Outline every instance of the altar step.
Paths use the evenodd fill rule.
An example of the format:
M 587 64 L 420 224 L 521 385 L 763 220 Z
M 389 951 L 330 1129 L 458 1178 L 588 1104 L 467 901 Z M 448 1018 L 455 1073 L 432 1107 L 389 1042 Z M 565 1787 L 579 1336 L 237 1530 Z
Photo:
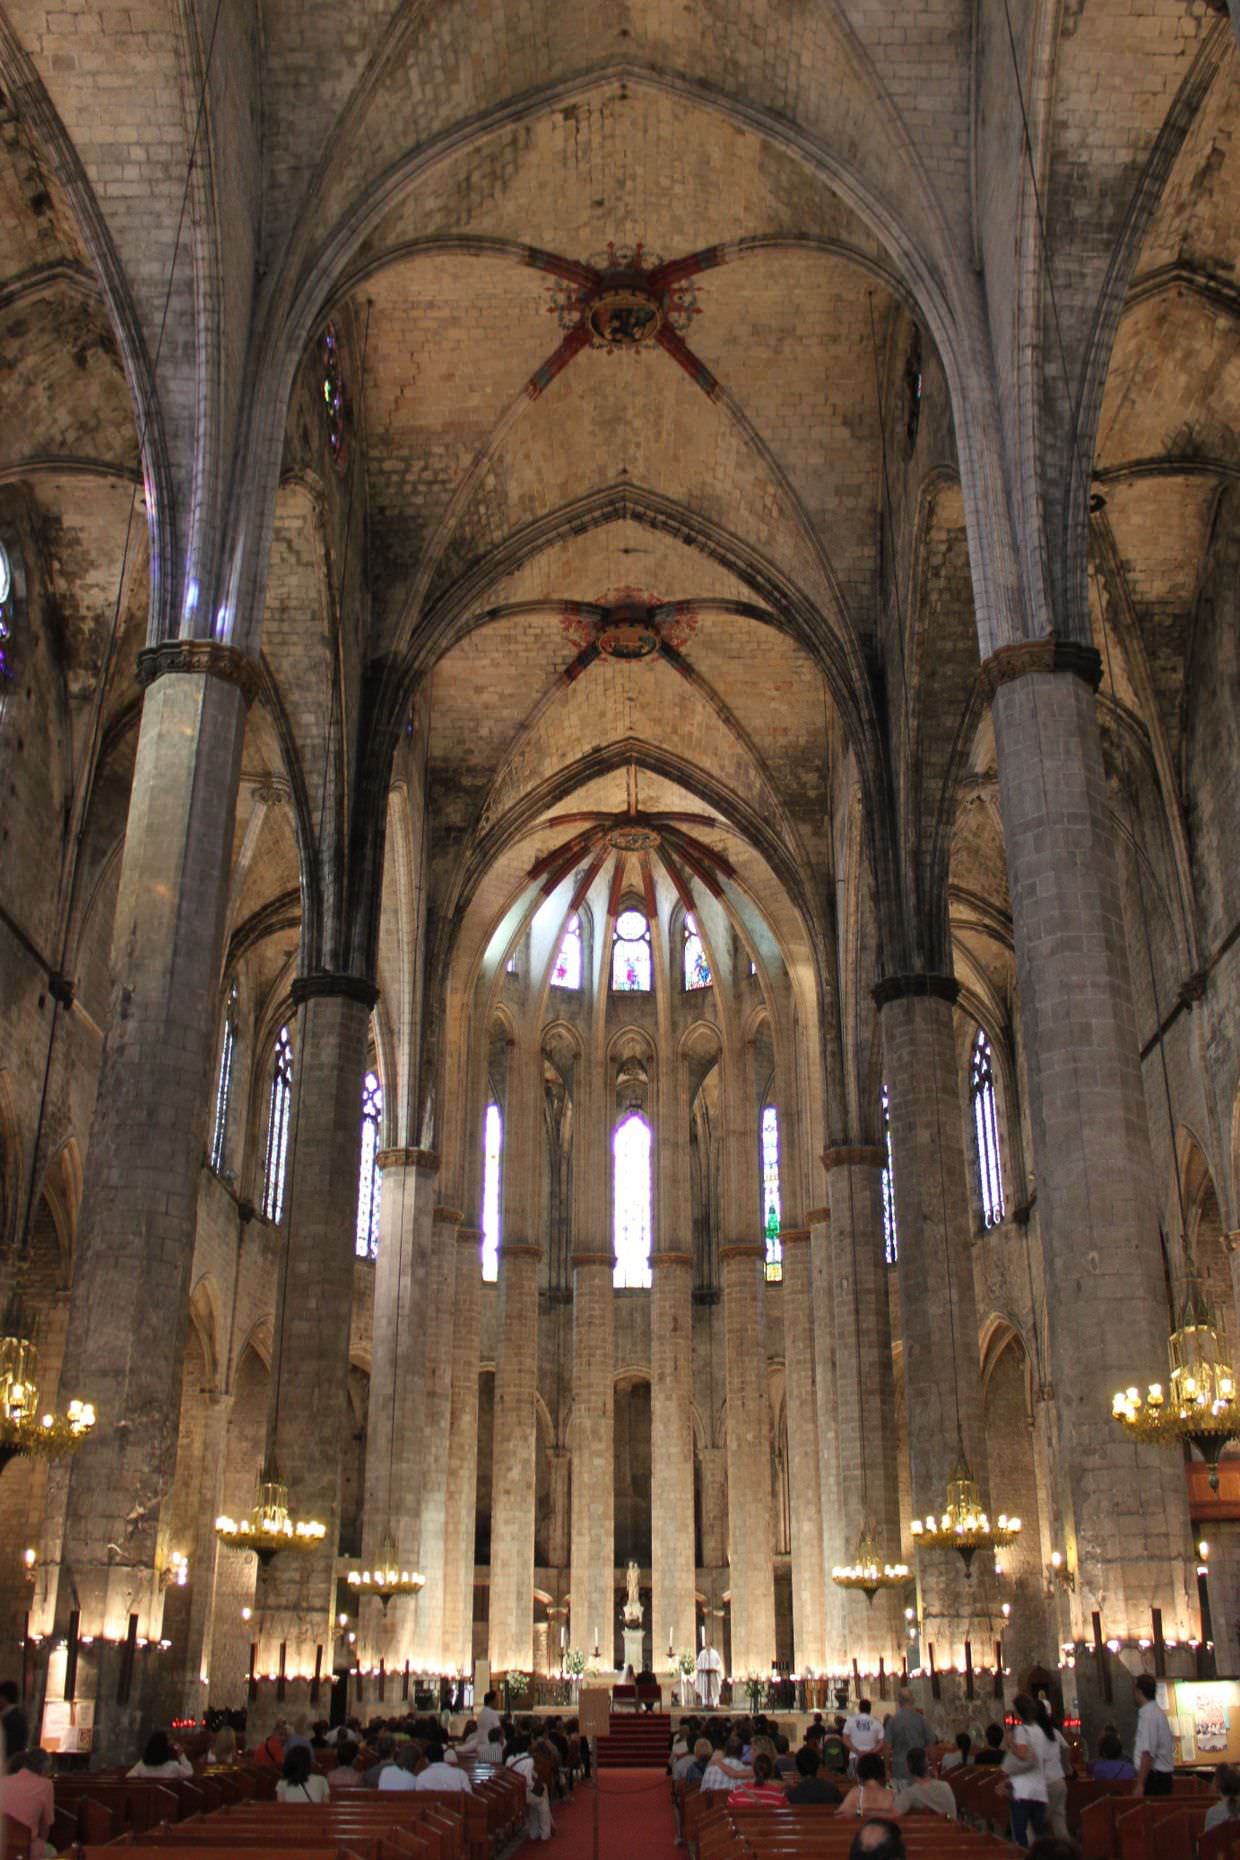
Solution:
M 671 1717 L 664 1713 L 631 1712 L 610 1714 L 608 1733 L 597 1740 L 597 1763 L 600 1768 L 662 1768 L 666 1763 L 671 1745 Z

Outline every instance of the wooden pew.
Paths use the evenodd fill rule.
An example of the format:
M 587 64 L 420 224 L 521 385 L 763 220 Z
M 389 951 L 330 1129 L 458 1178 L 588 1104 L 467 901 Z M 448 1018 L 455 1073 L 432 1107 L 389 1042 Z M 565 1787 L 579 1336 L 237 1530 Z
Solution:
M 1201 1803 L 1190 1802 L 1182 1795 L 1144 1799 L 1133 1797 L 1130 1784 L 1128 1794 L 1120 1797 L 1104 1796 L 1086 1805 L 1081 1816 L 1081 1843 L 1084 1860 L 1120 1860 L 1119 1819 L 1142 1814 L 1156 1824 L 1199 1808 L 1202 1823 L 1211 1799 L 1203 1794 Z M 1144 1839 L 1145 1820 L 1127 1822 L 1132 1840 Z M 1156 1853 L 1155 1860 L 1162 1860 L 1162 1853 Z

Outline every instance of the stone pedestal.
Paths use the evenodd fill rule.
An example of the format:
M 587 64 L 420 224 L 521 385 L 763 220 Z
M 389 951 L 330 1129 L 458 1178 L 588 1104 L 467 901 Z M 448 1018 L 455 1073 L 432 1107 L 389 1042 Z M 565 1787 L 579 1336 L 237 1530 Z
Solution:
M 631 1625 L 626 1623 L 623 1628 L 623 1671 L 627 1672 L 630 1667 L 635 1675 L 644 1669 L 644 1630 L 641 1624 Z

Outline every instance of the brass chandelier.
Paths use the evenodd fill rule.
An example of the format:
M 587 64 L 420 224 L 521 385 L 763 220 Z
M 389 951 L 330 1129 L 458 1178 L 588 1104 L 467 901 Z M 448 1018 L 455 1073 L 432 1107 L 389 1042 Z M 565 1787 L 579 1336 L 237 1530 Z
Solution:
M 95 1425 L 96 1416 L 93 1404 L 76 1399 L 69 1403 L 63 1415 L 51 1410 L 40 1411 L 37 1379 L 38 1353 L 16 1308 L 10 1309 L 0 1341 L 0 1472 L 15 1457 L 61 1458 L 76 1452 Z
M 973 1474 L 964 1451 L 962 1440 L 958 1438 L 958 1455 L 947 1484 L 947 1507 L 938 1519 L 930 1515 L 912 1520 L 911 1528 L 916 1546 L 928 1549 L 951 1548 L 961 1556 L 967 1574 L 971 1575 L 973 1559 L 979 1550 L 998 1550 L 1014 1542 L 1022 1527 L 1020 1518 L 1001 1513 L 993 1527 L 983 1505 L 980 1487 Z
M 377 1596 L 386 1612 L 389 1603 L 396 1596 L 417 1594 L 425 1585 L 425 1577 L 420 1573 L 400 1566 L 399 1550 L 390 1528 L 381 1541 L 373 1567 L 348 1571 L 347 1579 L 354 1594 Z
M 1219 1461 L 1226 1443 L 1240 1436 L 1240 1411 L 1233 1368 L 1226 1360 L 1216 1319 L 1195 1272 L 1190 1273 L 1179 1322 L 1168 1338 L 1169 1391 L 1159 1382 L 1149 1384 L 1144 1399 L 1135 1385 L 1116 1392 L 1112 1402 L 1112 1417 L 1137 1441 L 1160 1444 L 1186 1442 L 1197 1449 L 1208 1466 L 1211 1491 L 1219 1488 Z
M 289 1512 L 287 1487 L 280 1479 L 274 1465 L 269 1462 L 259 1474 L 256 1503 L 247 1516 L 237 1521 L 223 1513 L 215 1521 L 215 1535 L 226 1548 L 254 1552 L 265 1568 L 277 1553 L 285 1550 L 310 1551 L 317 1549 L 326 1537 L 326 1525 L 319 1521 L 294 1519 Z
M 885 1562 L 873 1527 L 867 1523 L 863 1528 L 856 1547 L 853 1564 L 832 1568 L 832 1582 L 841 1588 L 859 1590 L 871 1604 L 880 1589 L 902 1587 L 913 1578 L 908 1564 Z

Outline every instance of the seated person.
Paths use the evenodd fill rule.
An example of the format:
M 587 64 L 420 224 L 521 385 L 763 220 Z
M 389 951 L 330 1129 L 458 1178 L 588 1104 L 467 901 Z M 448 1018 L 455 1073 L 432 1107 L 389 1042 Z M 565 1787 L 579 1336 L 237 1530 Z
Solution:
M 711 1757 L 712 1749 L 709 1738 L 697 1737 L 692 1750 L 677 1760 L 673 1772 L 675 1780 L 693 1783 L 700 1783 Z
M 759 1751 L 753 1758 L 753 1781 L 742 1784 L 731 1792 L 730 1805 L 781 1804 L 787 1800 L 784 1787 L 774 1781 L 772 1760 L 765 1752 Z
M 1136 1772 L 1132 1763 L 1125 1758 L 1120 1738 L 1114 1730 L 1108 1730 L 1101 1735 L 1098 1747 L 1098 1756 L 1087 1765 L 1087 1773 L 1092 1780 L 1122 1781 L 1136 1781 Z
M 1215 1783 L 1221 1798 L 1208 1809 L 1203 1830 L 1207 1832 L 1215 1827 L 1240 1817 L 1240 1770 L 1230 1765 L 1222 1765 L 1216 1774 Z
M 907 1860 L 907 1850 L 898 1823 L 885 1819 L 870 1819 L 857 1830 L 849 1849 L 848 1860 Z
M 400 1747 L 393 1761 L 381 1771 L 377 1785 L 380 1792 L 414 1791 L 417 1787 L 416 1775 L 418 1766 L 422 1762 L 421 1746 L 409 1740 Z
M 814 1746 L 808 1743 L 796 1753 L 795 1764 L 798 1780 L 787 1789 L 787 1801 L 791 1804 L 815 1803 L 838 1806 L 843 1798 L 841 1791 L 829 1774 L 821 1774 L 818 1753 Z
M 776 1733 L 773 1739 L 776 1753 L 775 1762 L 775 1774 L 790 1781 L 798 1775 L 794 1758 L 790 1750 L 789 1739 L 781 1733 Z
M 811 1726 L 805 1737 L 807 1743 L 816 1735 L 820 1759 L 820 1768 L 842 1776 L 848 1772 L 849 1752 L 841 1729 L 838 1724 L 829 1729 Z
M 939 1765 L 940 1775 L 944 1775 L 955 1769 L 968 1765 L 971 1759 L 972 1745 L 971 1736 L 966 1732 L 960 1732 L 955 1739 L 956 1749 L 943 1757 Z
M 433 1791 L 465 1793 L 473 1793 L 469 1777 L 459 1765 L 450 1765 L 445 1759 L 445 1749 L 441 1743 L 431 1742 L 425 1748 L 426 1766 L 417 1773 L 416 1786 L 419 1791 Z
M 49 1774 L 51 1761 L 48 1751 L 36 1746 L 13 1756 L 7 1775 L 0 1777 L 0 1812 L 29 1829 L 31 1837 L 30 1852 L 33 1860 L 55 1855 L 56 1850 L 49 1840 L 54 1812 L 53 1786 Z
M 1005 1757 L 1003 1727 L 993 1722 L 986 1727 L 985 1736 L 985 1744 L 977 1750 L 972 1759 L 974 1766 L 986 1766 L 1001 1767 Z
M 842 1805 L 836 1812 L 839 1817 L 853 1816 L 859 1819 L 873 1815 L 891 1815 L 895 1808 L 895 1793 L 885 1784 L 885 1766 L 882 1757 L 875 1752 L 868 1752 L 858 1759 L 856 1773 L 857 1783 L 847 1794 Z
M 193 1776 L 193 1767 L 179 1745 L 173 1746 L 164 1732 L 158 1731 L 151 1735 L 144 1750 L 142 1759 L 126 1773 L 131 1778 L 187 1778 Z
M 284 1760 L 282 1777 L 276 1786 L 276 1798 L 283 1803 L 323 1803 L 329 1799 L 329 1786 L 326 1776 L 313 1773 L 312 1753 L 308 1742 L 297 1741 L 288 1750 Z
M 337 1764 L 327 1775 L 329 1793 L 333 1795 L 341 1791 L 364 1786 L 364 1776 L 356 1767 L 359 1746 L 347 1739 L 341 1739 L 336 1742 Z
M 727 1737 L 726 1744 L 718 1743 L 713 1744 L 710 1761 L 702 1777 L 701 1787 L 704 1792 L 715 1790 L 734 1790 L 739 1784 L 751 1780 L 752 1772 L 742 1759 L 743 1747 L 738 1736 Z
M 909 1782 L 897 1792 L 894 1812 L 898 1816 L 920 1811 L 933 1813 L 953 1820 L 957 1819 L 957 1808 L 954 1793 L 947 1782 L 929 1777 L 926 1751 L 915 1747 L 906 1754 Z

